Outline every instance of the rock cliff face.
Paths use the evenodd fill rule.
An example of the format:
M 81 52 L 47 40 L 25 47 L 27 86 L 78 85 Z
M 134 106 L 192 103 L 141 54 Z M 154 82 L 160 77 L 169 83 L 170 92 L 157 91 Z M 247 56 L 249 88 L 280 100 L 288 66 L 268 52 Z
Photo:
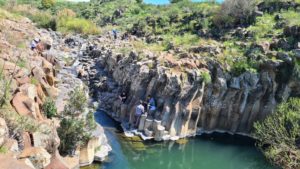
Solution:
M 1 102 L 0 111 L 0 137 L 1 169 L 12 168 L 13 163 L 18 168 L 31 168 L 36 169 L 41 168 L 56 169 L 79 168 L 79 166 L 89 165 L 95 160 L 99 161 L 103 160 L 110 150 L 107 140 L 102 127 L 98 125 L 96 129 L 91 135 L 91 139 L 87 145 L 82 147 L 74 157 L 70 158 L 66 157 L 62 158 L 57 149 L 60 143 L 60 139 L 56 131 L 59 126 L 59 118 L 48 119 L 44 114 L 42 109 L 46 96 L 56 101 L 56 106 L 58 109 L 58 115 L 62 112 L 66 103 L 69 99 L 68 93 L 73 90 L 76 86 L 83 87 L 83 83 L 77 76 L 75 64 L 71 63 L 67 65 L 66 60 L 72 58 L 72 49 L 66 46 L 59 33 L 36 28 L 31 21 L 26 18 L 20 17 L 14 18 L 8 14 L 7 18 L 0 18 L 0 98 Z M 37 37 L 41 39 L 42 43 L 50 44 L 52 46 L 51 50 L 31 50 L 29 47 L 32 40 Z M 87 153 L 83 150 L 87 147 L 91 150 Z M 101 146 L 101 150 L 97 149 Z
M 164 130 L 163 134 L 164 138 L 176 136 L 183 137 L 195 134 L 202 131 L 224 131 L 232 133 L 249 134 L 255 121 L 263 119 L 272 112 L 278 103 L 292 95 L 299 95 L 298 80 L 292 76 L 292 66 L 289 62 L 269 60 L 262 64 L 259 73 L 246 72 L 238 76 L 235 76 L 223 69 L 221 65 L 211 59 L 203 57 L 196 57 L 191 54 L 184 53 L 179 55 L 179 59 L 174 56 L 170 53 L 163 53 L 155 55 L 145 50 L 141 53 L 132 51 L 127 54 L 116 52 L 118 48 L 125 48 L 129 46 L 128 43 L 116 42 L 111 42 L 106 38 L 102 37 L 90 41 L 91 46 L 84 51 L 81 61 L 86 73 L 83 77 L 88 82 L 95 97 L 97 97 L 101 108 L 111 111 L 110 115 L 116 119 L 124 123 L 132 123 L 135 109 L 140 99 L 145 100 L 147 95 L 151 95 L 156 99 L 157 109 L 153 118 L 147 116 L 148 122 L 142 118 L 141 123 L 150 123 L 140 128 L 147 136 L 155 136 L 155 133 L 159 128 Z M 118 95 L 124 90 L 128 96 L 125 104 L 121 104 Z M 205 83 L 205 78 L 203 74 L 209 74 L 211 77 L 211 83 Z M 157 121 L 159 124 L 157 128 Z

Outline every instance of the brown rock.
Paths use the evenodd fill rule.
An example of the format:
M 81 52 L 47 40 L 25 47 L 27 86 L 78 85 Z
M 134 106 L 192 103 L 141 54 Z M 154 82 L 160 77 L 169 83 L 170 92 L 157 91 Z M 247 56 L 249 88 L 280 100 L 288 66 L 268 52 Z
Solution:
M 69 168 L 66 163 L 65 163 L 63 159 L 58 152 L 57 150 L 56 153 L 52 155 L 50 164 L 44 168 L 47 169 L 69 169 Z
M 27 164 L 14 158 L 6 155 L 0 155 L 0 162 L 1 160 L 0 167 L 2 169 L 33 169 L 27 165 L 25 165 Z
M 32 146 L 30 135 L 28 132 L 23 132 L 22 135 L 24 146 L 25 150 L 27 148 L 33 147 Z
M 8 130 L 5 120 L 2 118 L 0 118 L 0 145 L 2 145 L 5 141 L 8 136 Z
M 20 92 L 18 93 L 14 96 L 14 97 L 12 101 L 12 104 L 13 106 L 20 115 L 26 116 L 30 116 L 34 118 L 36 118 L 36 116 L 32 114 L 32 113 L 34 109 L 33 107 L 32 109 L 32 106 L 34 102 L 33 100 L 24 95 Z
M 40 147 L 31 147 L 23 150 L 21 154 L 20 154 L 18 158 L 29 158 L 33 165 L 38 169 L 42 169 L 46 167 L 46 166 L 50 164 L 50 160 L 51 156 L 46 150 Z

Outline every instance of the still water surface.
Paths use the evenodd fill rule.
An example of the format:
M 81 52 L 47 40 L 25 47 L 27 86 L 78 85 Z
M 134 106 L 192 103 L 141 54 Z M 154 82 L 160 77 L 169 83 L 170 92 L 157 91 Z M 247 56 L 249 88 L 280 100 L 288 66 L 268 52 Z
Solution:
M 275 169 L 275 167 L 271 166 L 264 158 L 260 152 L 256 149 L 253 142 L 247 138 L 236 136 L 230 136 L 222 134 L 208 135 L 201 136 L 194 138 L 190 138 L 186 144 L 181 144 L 174 142 L 164 142 L 160 143 L 148 142 L 144 143 L 139 141 L 138 139 L 130 140 L 124 137 L 118 128 L 117 129 L 118 124 L 107 116 L 104 112 L 95 112 L 96 121 L 101 124 L 104 128 L 111 146 L 112 146 L 113 150 L 110 154 L 108 162 L 103 163 L 99 168 L 104 169 Z

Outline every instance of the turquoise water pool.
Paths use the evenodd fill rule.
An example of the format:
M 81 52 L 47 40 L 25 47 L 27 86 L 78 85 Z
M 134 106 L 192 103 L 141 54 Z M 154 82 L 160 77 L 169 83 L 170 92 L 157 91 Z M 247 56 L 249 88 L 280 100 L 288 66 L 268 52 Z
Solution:
M 96 112 L 95 117 L 97 122 L 104 126 L 107 137 L 113 149 L 109 156 L 109 160 L 101 165 L 100 169 L 276 169 L 268 163 L 260 152 L 255 148 L 253 140 L 239 136 L 232 136 L 225 134 L 221 134 L 205 135 L 188 139 L 183 142 L 175 142 L 171 141 L 165 142 L 142 142 L 138 137 L 134 138 L 126 138 L 118 128 L 118 124 L 107 116 L 104 112 Z

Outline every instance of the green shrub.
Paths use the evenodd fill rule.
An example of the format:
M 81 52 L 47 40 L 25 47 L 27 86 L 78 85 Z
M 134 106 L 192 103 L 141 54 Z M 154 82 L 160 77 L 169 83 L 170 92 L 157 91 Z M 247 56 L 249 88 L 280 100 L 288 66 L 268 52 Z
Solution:
M 55 0 L 42 0 L 41 3 L 42 7 L 46 8 L 50 8 L 54 6 L 55 4 Z
M 30 83 L 34 85 L 38 85 L 39 83 L 39 82 L 35 77 L 31 77 L 30 79 Z
M 67 104 L 64 109 L 64 114 L 66 115 L 75 116 L 79 114 L 82 114 L 85 110 L 86 105 L 87 107 L 87 98 L 85 93 L 84 90 L 78 87 L 77 86 L 74 90 L 69 93 L 69 100 Z
M 1 146 L 0 144 L 0 154 L 6 154 L 8 150 L 5 146 Z
M 210 73 L 208 71 L 204 71 L 202 72 L 201 73 L 201 78 L 202 78 L 204 83 L 207 84 L 211 83 L 211 79 L 212 81 Z
M 264 120 L 260 122 L 256 122 L 254 126 L 255 130 L 254 135 L 258 140 L 258 146 L 269 160 L 275 164 L 283 168 L 300 168 L 300 151 L 296 144 L 300 141 L 300 98 L 291 98 L 286 102 L 282 103 L 277 107 L 276 112 L 270 115 Z
M 72 118 L 63 118 L 60 123 L 60 127 L 57 129 L 58 135 L 61 141 L 59 148 L 60 153 L 65 154 L 73 154 L 73 153 L 77 147 L 83 144 L 83 140 L 86 132 L 85 133 L 84 126 L 84 122 L 85 121 Z
M 239 58 L 235 59 L 235 60 L 231 66 L 231 72 L 234 76 L 238 76 L 247 71 L 247 72 L 256 73 L 257 73 L 257 63 L 253 61 L 246 59 L 240 58 Z
M 236 24 L 248 24 L 251 22 L 252 16 L 253 13 L 255 8 L 256 0 L 226 0 L 224 2 L 219 10 L 218 14 L 214 16 L 214 25 L 220 28 L 227 28 L 236 26 Z
M 19 59 L 17 63 L 17 67 L 18 66 L 21 68 L 25 68 L 27 63 L 26 60 L 22 59 Z
M 75 150 L 78 146 L 84 145 L 90 140 L 91 136 L 91 131 L 96 128 L 96 124 L 94 119 L 94 115 L 91 111 L 84 117 L 77 115 L 83 115 L 85 108 L 87 105 L 87 99 L 83 90 L 78 87 L 76 87 L 74 91 L 70 93 L 69 98 L 70 98 L 64 110 L 64 116 L 60 123 L 60 126 L 57 131 L 60 138 L 61 142 L 59 149 L 60 153 L 65 154 L 73 154 Z
M 57 109 L 55 103 L 51 98 L 47 98 L 44 103 L 42 107 L 42 109 L 44 113 L 45 116 L 50 119 L 55 116 L 57 115 Z
M 32 21 L 36 23 L 38 27 L 45 28 L 51 28 L 52 30 L 56 30 L 56 22 L 55 20 L 49 13 L 45 12 L 38 12 L 33 15 L 28 17 L 32 20 Z
M 86 125 L 87 129 L 91 131 L 92 130 L 96 129 L 96 124 L 94 116 L 94 113 L 91 111 L 87 114 L 86 119 Z
M 254 34 L 254 37 L 256 41 L 261 41 L 267 38 L 266 36 L 272 35 L 272 34 L 276 36 L 281 34 L 282 33 L 282 29 L 275 29 L 274 27 L 276 24 L 276 22 L 274 18 L 274 15 L 266 14 L 262 15 L 264 16 L 258 17 L 256 19 L 256 23 L 247 28 L 250 31 Z
M 63 18 L 59 18 L 57 22 L 57 27 L 58 31 L 65 32 L 71 32 L 85 34 L 87 35 L 92 34 L 98 34 L 100 31 L 98 27 L 95 24 L 88 20 L 79 18 L 67 17 L 61 17 Z

